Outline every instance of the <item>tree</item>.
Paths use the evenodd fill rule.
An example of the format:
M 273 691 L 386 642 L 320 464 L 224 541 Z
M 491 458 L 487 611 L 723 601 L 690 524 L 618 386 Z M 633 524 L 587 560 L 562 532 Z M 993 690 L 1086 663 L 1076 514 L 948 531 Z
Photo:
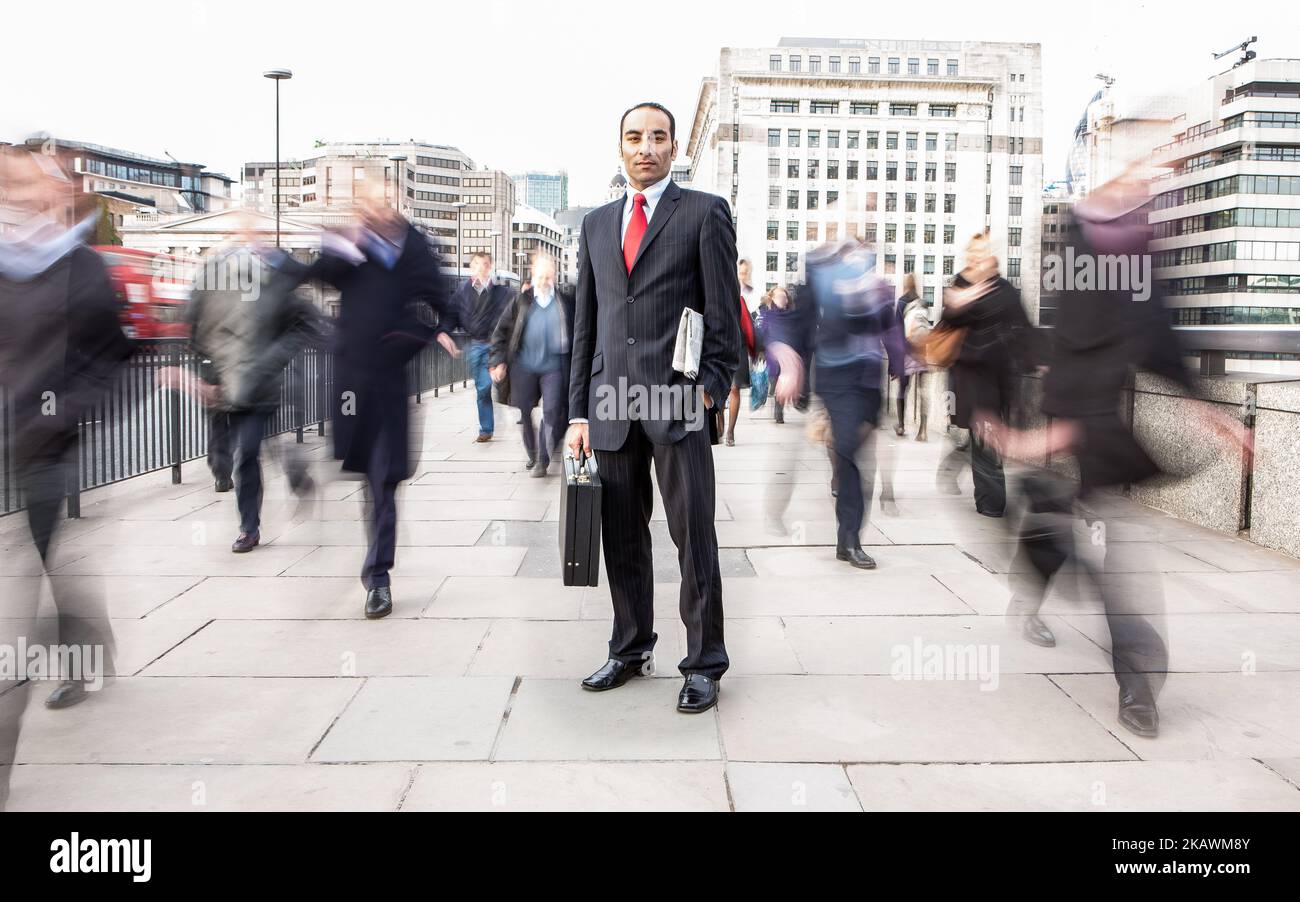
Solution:
M 95 229 L 93 244 L 99 246 L 120 246 L 122 241 L 113 221 L 113 215 L 105 198 L 99 198 L 97 206 L 98 212 Z

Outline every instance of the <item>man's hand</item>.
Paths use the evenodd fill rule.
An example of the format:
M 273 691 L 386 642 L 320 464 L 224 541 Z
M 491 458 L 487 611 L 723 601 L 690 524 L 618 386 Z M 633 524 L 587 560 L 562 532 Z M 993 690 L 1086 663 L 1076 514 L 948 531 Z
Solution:
M 570 425 L 566 437 L 566 445 L 574 458 L 580 460 L 585 456 L 590 456 L 591 451 L 589 437 L 589 425 L 585 423 L 575 423 Z
M 437 335 L 437 342 L 454 358 L 459 358 L 461 355 L 461 351 L 456 345 L 453 339 L 446 333 L 442 332 Z
M 705 390 L 701 389 L 701 395 L 706 409 L 713 407 L 713 402 L 709 393 Z
M 767 353 L 777 361 L 780 374 L 774 389 L 776 400 L 783 405 L 793 404 L 798 398 L 802 387 L 803 375 L 803 366 L 801 358 L 791 347 L 782 343 L 778 343 L 769 346 Z
M 490 368 L 489 373 L 494 383 L 499 383 L 507 376 L 507 366 L 504 362 Z

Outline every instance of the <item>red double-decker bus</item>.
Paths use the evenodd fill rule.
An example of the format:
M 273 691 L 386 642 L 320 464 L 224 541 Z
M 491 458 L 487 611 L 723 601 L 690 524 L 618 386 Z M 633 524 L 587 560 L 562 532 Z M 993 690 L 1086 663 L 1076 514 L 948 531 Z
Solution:
M 187 338 L 190 331 L 182 321 L 182 312 L 190 297 L 193 264 L 185 259 L 171 255 L 114 246 L 99 246 L 94 248 L 103 258 L 120 305 L 119 313 L 125 332 L 134 339 Z

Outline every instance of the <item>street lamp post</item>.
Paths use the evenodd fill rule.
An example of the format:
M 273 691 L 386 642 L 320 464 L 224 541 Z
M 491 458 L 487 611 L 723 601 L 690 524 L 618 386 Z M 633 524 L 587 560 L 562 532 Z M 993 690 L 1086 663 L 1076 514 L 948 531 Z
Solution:
M 495 269 L 500 260 L 499 247 L 498 239 L 504 234 L 498 229 L 494 229 L 490 232 L 493 242 L 493 280 L 495 283 Z
M 402 154 L 392 154 L 387 158 L 394 163 L 395 195 L 395 206 L 400 216 L 402 209 L 401 204 L 404 194 L 404 183 L 402 180 L 402 164 L 408 159 L 406 155 Z
M 457 287 L 459 289 L 462 283 L 463 261 L 462 234 L 462 216 L 463 210 L 466 204 L 462 201 L 453 202 L 453 207 L 456 209 L 457 225 L 456 263 Z
M 276 222 L 276 247 L 279 248 L 281 243 L 281 204 L 280 195 L 281 175 L 280 152 L 280 82 L 292 78 L 292 72 L 288 69 L 272 69 L 264 71 L 263 76 L 275 82 L 275 127 L 276 165 L 274 178 Z

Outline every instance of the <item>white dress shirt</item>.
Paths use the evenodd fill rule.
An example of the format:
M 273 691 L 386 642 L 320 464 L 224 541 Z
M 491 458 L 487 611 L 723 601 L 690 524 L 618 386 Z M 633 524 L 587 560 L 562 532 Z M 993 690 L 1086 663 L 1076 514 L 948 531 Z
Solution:
M 656 207 L 671 180 L 670 175 L 638 192 L 630 183 L 627 188 L 622 221 L 622 235 L 625 241 L 627 229 L 635 206 L 634 199 L 637 194 L 644 194 L 646 198 L 645 212 L 647 224 L 651 221 Z

